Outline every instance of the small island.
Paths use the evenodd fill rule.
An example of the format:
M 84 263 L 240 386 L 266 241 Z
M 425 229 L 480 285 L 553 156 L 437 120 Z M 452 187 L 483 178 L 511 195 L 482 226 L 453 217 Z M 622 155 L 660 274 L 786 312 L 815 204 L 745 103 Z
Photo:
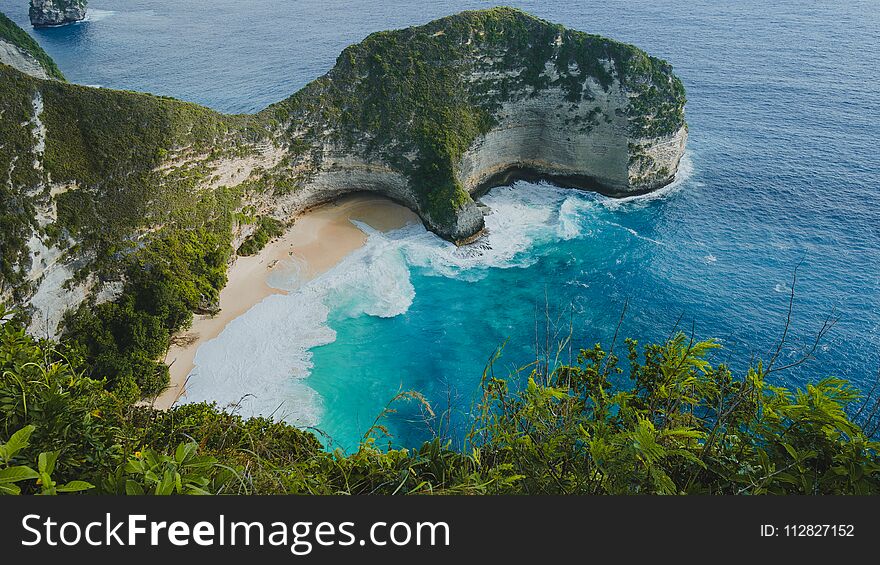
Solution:
M 57 26 L 84 20 L 87 12 L 87 0 L 31 0 L 29 12 L 30 21 L 34 27 L 48 27 Z

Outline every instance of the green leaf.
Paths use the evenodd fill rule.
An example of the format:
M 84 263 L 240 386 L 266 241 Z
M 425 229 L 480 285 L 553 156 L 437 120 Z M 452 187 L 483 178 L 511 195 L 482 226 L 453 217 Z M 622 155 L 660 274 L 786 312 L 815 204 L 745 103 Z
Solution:
M 143 461 L 132 459 L 127 462 L 124 466 L 125 472 L 131 474 L 143 474 L 145 471 L 145 466 Z
M 134 496 L 140 496 L 146 494 L 143 488 L 138 482 L 131 480 L 127 480 L 125 484 L 125 490 L 127 495 Z
M 96 487 L 90 483 L 85 481 L 79 480 L 75 480 L 67 483 L 55 489 L 59 492 L 78 492 L 88 490 Z
M 19 495 L 21 492 L 20 488 L 16 485 L 12 484 L 0 484 L 0 494 L 9 495 Z
M 9 461 L 21 450 L 28 446 L 28 442 L 29 438 L 35 429 L 34 425 L 28 425 L 14 433 L 7 442 L 0 447 L 0 455 L 4 461 Z
M 12 483 L 31 479 L 35 479 L 39 477 L 39 473 L 26 466 L 15 466 L 0 470 L 0 484 Z
M 40 473 L 44 473 L 50 475 L 54 470 L 56 461 L 61 451 L 52 451 L 50 452 L 43 452 L 39 454 L 38 461 L 38 468 Z
M 185 494 L 188 495 L 206 495 L 210 496 L 211 493 L 201 488 L 189 485 Z
M 51 477 L 48 473 L 40 473 L 39 479 L 41 482 L 41 490 L 43 494 L 54 494 L 54 490 L 55 484 Z
M 198 444 L 191 442 L 189 443 L 183 443 L 179 444 L 176 450 L 174 459 L 179 463 L 185 462 L 198 448 Z
M 161 463 L 159 456 L 152 450 L 145 450 L 143 453 L 144 460 L 149 467 L 152 468 L 158 467 Z
M 170 471 L 165 471 L 161 479 L 157 484 L 155 493 L 158 495 L 172 495 L 174 488 L 174 477 Z
M 797 451 L 794 447 L 787 443 L 783 442 L 782 445 L 788 453 L 795 461 L 799 461 L 799 455 Z

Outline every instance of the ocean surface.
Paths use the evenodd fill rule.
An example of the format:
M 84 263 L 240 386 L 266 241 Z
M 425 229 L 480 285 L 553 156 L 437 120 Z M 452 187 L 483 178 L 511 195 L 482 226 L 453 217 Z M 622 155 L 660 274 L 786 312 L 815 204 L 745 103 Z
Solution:
M 609 342 L 626 303 L 620 334 L 646 342 L 666 338 L 677 327 L 725 345 L 714 357 L 741 371 L 757 358 L 769 359 L 784 328 L 794 270 L 799 267 L 789 344 L 781 362 L 798 358 L 830 315 L 838 320 L 810 362 L 773 377 L 791 386 L 835 374 L 868 389 L 880 370 L 880 2 L 875 0 L 759 2 L 671 1 L 585 3 L 557 0 L 509 3 L 555 22 L 629 42 L 670 61 L 688 90 L 689 149 L 676 182 L 656 195 L 620 201 L 528 182 L 494 190 L 483 199 L 494 211 L 486 220 L 491 232 L 479 247 L 456 249 L 415 225 L 389 234 L 370 233 L 367 245 L 326 275 L 305 285 L 281 275 L 273 283 L 295 291 L 266 299 L 198 351 L 189 399 L 239 403 L 242 414 L 260 413 L 322 430 L 332 445 L 350 449 L 399 390 L 421 391 L 438 413 L 452 414 L 446 431 L 460 438 L 485 364 L 497 347 L 507 342 L 495 375 L 528 364 L 545 345 L 571 334 L 577 347 Z M 72 82 L 166 94 L 229 112 L 251 112 L 284 98 L 331 68 L 340 50 L 371 32 L 417 24 L 464 9 L 491 6 L 485 2 L 239 1 L 90 0 L 90 22 L 32 32 Z M 410 446 L 430 437 L 439 422 L 426 420 L 418 403 L 403 403 L 386 421 L 396 444 Z M 26 0 L 0 0 L 0 9 L 28 30 Z

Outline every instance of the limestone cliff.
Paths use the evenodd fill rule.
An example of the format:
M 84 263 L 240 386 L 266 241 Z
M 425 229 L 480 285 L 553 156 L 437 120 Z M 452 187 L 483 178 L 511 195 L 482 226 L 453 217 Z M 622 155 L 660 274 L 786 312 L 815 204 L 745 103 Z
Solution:
M 341 54 L 334 69 L 286 101 L 274 105 L 260 115 L 280 124 L 279 142 L 294 148 L 288 166 L 275 172 L 294 180 L 298 191 L 277 201 L 285 213 L 327 200 L 328 195 L 359 188 L 382 192 L 414 209 L 430 229 L 452 241 L 468 241 L 483 229 L 482 217 L 473 199 L 483 189 L 518 178 L 545 178 L 562 185 L 591 189 L 613 196 L 637 195 L 663 186 L 674 178 L 688 135 L 683 114 L 684 90 L 668 64 L 628 45 L 554 25 L 516 10 L 499 8 L 447 17 L 424 26 L 374 34 Z
M 29 12 L 30 21 L 34 27 L 41 27 L 56 26 L 83 20 L 86 18 L 87 0 L 31 0 Z
M 37 78 L 63 80 L 64 78 L 52 59 L 48 56 L 34 39 L 3 14 L 0 12 L 0 63 L 8 65 L 20 71 Z
M 459 244 L 477 236 L 485 224 L 475 200 L 484 189 L 519 178 L 545 178 L 557 183 L 617 196 L 644 193 L 672 181 L 687 140 L 683 87 L 668 64 L 628 45 L 554 25 L 510 8 L 457 14 L 422 26 L 374 34 L 343 51 L 332 70 L 287 99 L 255 115 L 225 116 L 199 106 L 167 98 L 38 80 L 0 64 L 0 180 L 0 250 L 0 295 L 17 303 L 63 304 L 102 292 L 118 280 L 120 262 L 162 233 L 176 229 L 206 228 L 235 243 L 252 233 L 255 217 L 268 215 L 285 221 L 306 208 L 332 200 L 346 192 L 367 190 L 387 195 L 416 211 L 432 231 Z

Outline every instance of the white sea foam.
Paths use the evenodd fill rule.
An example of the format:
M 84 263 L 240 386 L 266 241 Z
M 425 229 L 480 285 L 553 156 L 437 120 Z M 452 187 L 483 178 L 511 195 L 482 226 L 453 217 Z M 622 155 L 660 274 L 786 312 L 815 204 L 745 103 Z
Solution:
M 590 213 L 597 204 L 596 200 L 588 200 L 579 195 L 569 195 L 562 203 L 560 207 L 557 228 L 557 234 L 560 239 L 567 240 L 591 235 L 590 231 L 584 232 L 584 224 L 583 219 L 585 214 Z
M 86 17 L 84 21 L 95 22 L 103 20 L 115 14 L 115 11 L 107 10 L 102 10 L 91 8 L 88 9 Z
M 664 243 L 658 240 L 645 236 L 644 236 L 637 231 L 629 227 L 620 224 L 615 222 L 608 221 L 607 224 L 623 230 L 629 233 L 634 237 L 642 240 L 647 241 L 656 245 L 664 245 Z
M 774 291 L 778 293 L 789 293 L 791 292 L 791 288 L 789 287 L 784 283 L 779 283 L 774 286 Z
M 485 218 L 486 234 L 471 245 L 460 247 L 443 240 L 428 232 L 421 226 L 409 226 L 391 235 L 399 244 L 409 265 L 421 269 L 427 274 L 476 280 L 483 277 L 489 268 L 528 267 L 537 259 L 528 253 L 536 244 L 557 238 L 555 227 L 561 203 L 565 200 L 565 191 L 554 187 L 518 185 L 514 187 L 503 187 L 495 189 L 483 198 L 483 203 L 492 210 Z
M 272 415 L 299 426 L 314 426 L 321 420 L 321 398 L 304 381 L 312 369 L 312 348 L 334 342 L 336 333 L 328 324 L 331 304 L 335 315 L 349 317 L 363 316 L 391 317 L 403 314 L 409 309 L 415 296 L 410 274 L 410 267 L 419 267 L 427 274 L 467 278 L 480 277 L 490 267 L 502 268 L 532 264 L 527 251 L 538 237 L 551 233 L 546 227 L 552 221 L 561 200 L 555 188 L 545 192 L 524 190 L 522 195 L 511 189 L 502 189 L 485 198 L 495 212 L 487 217 L 488 235 L 475 245 L 459 248 L 430 233 L 420 223 L 387 233 L 378 232 L 359 222 L 354 223 L 368 235 L 367 242 L 326 273 L 302 284 L 302 265 L 294 261 L 286 261 L 274 269 L 268 283 L 290 293 L 270 296 L 228 325 L 218 337 L 202 345 L 197 351 L 194 370 L 188 382 L 184 402 L 217 401 L 220 406 L 234 405 L 241 415 Z
M 410 269 L 429 275 L 474 280 L 484 277 L 489 269 L 527 267 L 538 260 L 534 250 L 542 244 L 592 235 L 591 224 L 598 221 L 625 229 L 637 237 L 658 243 L 624 226 L 602 219 L 598 213 L 609 200 L 592 194 L 542 185 L 519 183 L 514 186 L 495 188 L 481 200 L 492 211 L 486 217 L 486 234 L 473 244 L 459 248 L 428 231 L 419 223 L 383 234 L 358 221 L 354 223 L 369 236 L 364 246 L 355 251 L 328 272 L 308 282 L 302 283 L 302 264 L 292 260 L 275 267 L 268 284 L 289 291 L 286 295 L 272 295 L 229 324 L 217 338 L 202 345 L 195 356 L 195 367 L 187 386 L 186 402 L 215 400 L 222 406 L 234 404 L 242 415 L 271 415 L 299 426 L 315 426 L 321 421 L 322 408 L 320 396 L 304 382 L 312 368 L 312 348 L 334 342 L 337 334 L 328 324 L 332 306 L 334 316 L 355 317 L 360 316 L 393 317 L 406 313 L 415 298 Z M 663 191 L 668 196 L 690 175 L 690 160 L 683 161 L 684 174 Z M 648 200 L 649 196 L 618 200 L 616 206 Z
M 241 415 L 271 415 L 299 426 L 312 426 L 318 423 L 322 408 L 319 396 L 303 382 L 312 368 L 312 348 L 334 342 L 337 333 L 327 325 L 330 304 L 345 316 L 367 315 L 389 317 L 406 312 L 415 296 L 406 264 L 397 245 L 383 235 L 373 232 L 364 246 L 351 254 L 332 270 L 304 284 L 296 282 L 299 272 L 295 267 L 287 271 L 295 280 L 273 282 L 294 290 L 288 294 L 270 296 L 230 323 L 218 337 L 202 345 L 197 351 L 194 370 L 187 385 L 185 402 L 216 401 L 222 406 L 234 405 Z

